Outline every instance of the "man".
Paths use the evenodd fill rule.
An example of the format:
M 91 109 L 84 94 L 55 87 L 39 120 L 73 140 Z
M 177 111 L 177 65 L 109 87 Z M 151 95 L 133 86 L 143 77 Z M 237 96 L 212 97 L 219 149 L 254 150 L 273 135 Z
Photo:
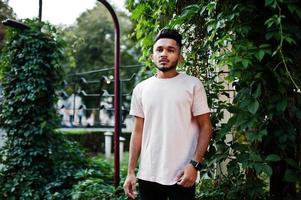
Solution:
M 195 191 L 195 183 L 197 176 L 197 170 L 199 170 L 209 143 L 211 136 L 212 128 L 209 115 L 210 111 L 207 105 L 207 100 L 203 85 L 197 78 L 186 75 L 187 74 L 177 72 L 176 67 L 178 63 L 182 60 L 181 49 L 182 43 L 180 34 L 174 30 L 168 29 L 162 29 L 154 40 L 153 51 L 151 58 L 157 69 L 157 74 L 138 84 L 133 91 L 130 114 L 134 116 L 134 126 L 130 143 L 128 174 L 124 184 L 124 190 L 127 196 L 133 199 L 136 197 L 136 186 L 137 180 L 134 172 L 137 161 L 140 155 L 140 162 L 139 171 L 137 175 L 138 179 L 140 196 L 142 200 L 187 200 L 194 199 Z

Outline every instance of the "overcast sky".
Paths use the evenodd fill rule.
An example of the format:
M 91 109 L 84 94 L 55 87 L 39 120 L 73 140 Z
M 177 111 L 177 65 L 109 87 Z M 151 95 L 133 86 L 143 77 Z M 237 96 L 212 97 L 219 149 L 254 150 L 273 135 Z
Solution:
M 97 0 L 43 0 L 43 12 L 42 19 L 45 21 L 49 21 L 53 24 L 64 24 L 68 25 L 74 23 L 76 18 L 83 12 L 88 9 L 93 8 Z M 9 4 L 13 9 L 19 19 L 26 18 L 32 18 L 38 16 L 38 10 L 39 0 L 9 0 Z M 120 9 L 124 9 L 124 0 L 107 0 L 112 4 L 113 4 Z

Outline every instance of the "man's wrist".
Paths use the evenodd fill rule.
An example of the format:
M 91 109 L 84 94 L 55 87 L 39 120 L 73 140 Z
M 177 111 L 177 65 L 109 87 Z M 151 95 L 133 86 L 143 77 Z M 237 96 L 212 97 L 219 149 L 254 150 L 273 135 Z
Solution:
M 202 163 L 195 160 L 191 160 L 189 164 L 191 164 L 197 171 L 201 171 L 199 170 L 203 169 L 203 167 Z
M 196 156 L 195 156 L 191 159 L 200 163 L 203 163 L 204 159 L 203 155 L 202 157 Z
M 131 175 L 135 175 L 135 173 L 133 172 L 129 172 L 126 174 Z
M 135 175 L 135 169 L 128 169 L 128 170 L 127 174 L 130 175 Z

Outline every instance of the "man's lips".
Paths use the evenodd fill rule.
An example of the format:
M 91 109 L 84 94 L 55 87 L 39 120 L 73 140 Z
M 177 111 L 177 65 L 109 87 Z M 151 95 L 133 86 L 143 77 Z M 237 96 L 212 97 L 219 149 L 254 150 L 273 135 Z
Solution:
M 159 60 L 159 63 L 164 65 L 165 64 L 166 64 L 170 61 L 167 59 L 163 59 Z

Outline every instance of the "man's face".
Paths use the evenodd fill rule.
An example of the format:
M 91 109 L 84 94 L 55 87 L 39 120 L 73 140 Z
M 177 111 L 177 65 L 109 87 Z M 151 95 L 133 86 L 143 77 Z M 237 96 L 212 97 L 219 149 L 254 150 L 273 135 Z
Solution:
M 180 51 L 180 49 L 175 40 L 167 38 L 162 38 L 158 40 L 154 43 L 153 49 L 153 53 L 151 57 L 156 66 L 160 71 L 164 72 L 176 69 L 176 67 L 178 63 L 181 58 Z

